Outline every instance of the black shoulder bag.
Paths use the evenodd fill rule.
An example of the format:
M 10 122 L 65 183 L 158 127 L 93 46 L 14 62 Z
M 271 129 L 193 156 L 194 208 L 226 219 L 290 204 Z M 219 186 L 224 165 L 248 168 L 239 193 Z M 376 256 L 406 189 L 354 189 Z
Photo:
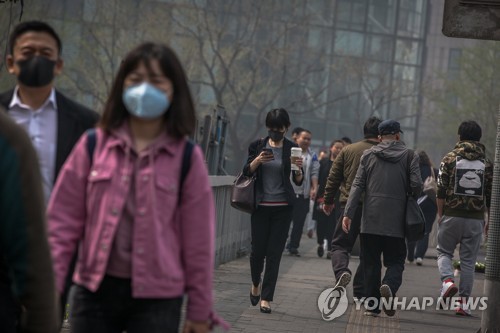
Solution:
M 411 191 L 411 183 L 410 179 L 411 171 L 411 162 L 413 158 L 414 154 L 413 150 L 408 150 L 407 167 L 407 199 L 406 206 L 405 229 L 405 236 L 408 241 L 411 242 L 417 241 L 423 238 L 425 233 L 425 217 Z

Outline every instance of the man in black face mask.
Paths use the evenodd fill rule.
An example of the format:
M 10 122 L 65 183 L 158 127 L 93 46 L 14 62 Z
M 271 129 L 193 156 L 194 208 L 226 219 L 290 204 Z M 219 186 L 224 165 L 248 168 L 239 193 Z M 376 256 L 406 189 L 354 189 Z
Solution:
M 6 62 L 9 73 L 17 76 L 17 84 L 14 89 L 0 94 L 0 103 L 12 118 L 27 131 L 39 158 L 45 201 L 47 203 L 54 183 L 61 167 L 79 138 L 86 130 L 94 126 L 98 119 L 98 114 L 66 97 L 56 90 L 53 85 L 54 77 L 61 73 L 63 66 L 63 61 L 60 56 L 62 48 L 61 40 L 52 27 L 41 21 L 28 21 L 20 23 L 16 26 L 10 36 L 9 43 L 10 51 L 6 58 Z
M 0 104 L 5 107 L 12 118 L 27 131 L 39 156 L 45 200 L 48 201 L 52 188 L 61 167 L 76 142 L 84 131 L 94 126 L 98 118 L 96 113 L 69 99 L 53 88 L 54 77 L 61 73 L 63 66 L 61 55 L 62 46 L 60 38 L 49 24 L 38 21 L 27 21 L 17 25 L 11 33 L 9 43 L 10 51 L 6 58 L 6 62 L 9 73 L 17 76 L 17 84 L 15 88 L 0 95 Z

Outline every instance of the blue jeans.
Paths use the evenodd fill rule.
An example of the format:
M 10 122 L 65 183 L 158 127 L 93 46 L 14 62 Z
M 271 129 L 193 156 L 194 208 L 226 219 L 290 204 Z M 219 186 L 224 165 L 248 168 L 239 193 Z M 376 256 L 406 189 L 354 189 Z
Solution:
M 94 293 L 79 285 L 75 286 L 70 322 L 72 333 L 121 333 L 125 331 L 132 333 L 148 332 L 153 333 L 178 332 L 181 313 L 182 297 L 170 299 L 144 299 L 132 298 L 131 280 L 105 276 L 98 290 Z

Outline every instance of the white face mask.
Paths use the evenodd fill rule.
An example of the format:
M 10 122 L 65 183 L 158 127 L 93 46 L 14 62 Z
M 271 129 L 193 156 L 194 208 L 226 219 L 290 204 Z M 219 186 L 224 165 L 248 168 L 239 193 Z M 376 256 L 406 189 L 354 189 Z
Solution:
M 152 85 L 144 81 L 143 83 L 126 88 L 123 93 L 122 99 L 126 108 L 130 114 L 142 119 L 153 119 L 161 116 L 168 110 L 170 103 L 166 94 Z

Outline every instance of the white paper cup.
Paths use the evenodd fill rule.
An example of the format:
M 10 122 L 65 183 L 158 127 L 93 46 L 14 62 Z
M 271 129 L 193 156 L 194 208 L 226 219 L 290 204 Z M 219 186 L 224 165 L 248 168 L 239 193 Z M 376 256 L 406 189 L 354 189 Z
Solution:
M 302 154 L 302 149 L 299 147 L 292 147 L 291 150 L 291 169 L 294 170 L 298 171 L 299 169 L 300 168 L 296 165 L 296 161 L 301 158 Z

